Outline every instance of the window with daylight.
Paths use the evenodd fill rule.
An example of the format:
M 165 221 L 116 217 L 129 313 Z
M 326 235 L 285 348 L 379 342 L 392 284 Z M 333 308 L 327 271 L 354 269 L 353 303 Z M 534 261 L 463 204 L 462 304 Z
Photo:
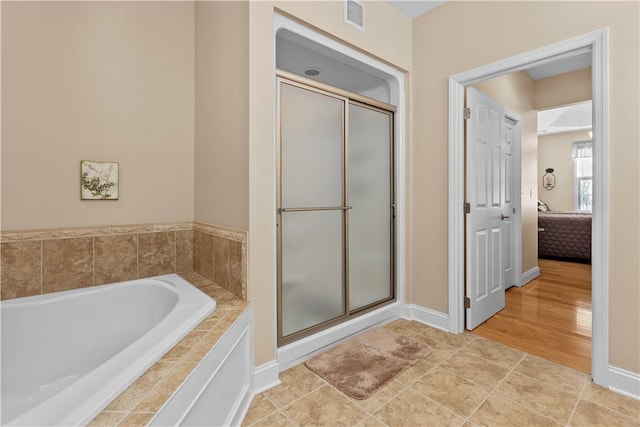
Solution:
M 574 163 L 574 210 L 592 212 L 592 141 L 579 141 L 573 143 L 572 156 Z

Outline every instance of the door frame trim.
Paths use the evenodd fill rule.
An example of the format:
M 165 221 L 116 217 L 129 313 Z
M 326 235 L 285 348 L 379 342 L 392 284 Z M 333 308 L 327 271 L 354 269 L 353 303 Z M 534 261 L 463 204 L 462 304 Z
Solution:
M 448 224 L 449 332 L 462 333 L 464 329 L 464 215 L 463 211 L 464 195 L 464 87 L 480 81 L 515 72 L 587 51 L 592 51 L 593 135 L 598 144 L 594 144 L 594 196 L 592 223 L 592 358 L 591 376 L 596 384 L 608 387 L 609 350 L 609 177 L 609 28 L 604 28 L 450 76 L 449 85 L 448 191 L 449 195 L 448 205 L 449 217 Z
M 522 118 L 519 114 L 505 106 L 505 117 L 515 122 L 515 135 L 516 140 L 514 143 L 514 171 L 512 179 L 514 184 L 513 189 L 513 195 L 512 208 L 516 209 L 516 215 L 514 216 L 513 225 L 512 247 L 514 250 L 513 257 L 513 286 L 521 287 L 525 284 L 522 281 L 522 217 L 521 198 L 517 189 L 521 189 L 521 180 L 522 126 Z

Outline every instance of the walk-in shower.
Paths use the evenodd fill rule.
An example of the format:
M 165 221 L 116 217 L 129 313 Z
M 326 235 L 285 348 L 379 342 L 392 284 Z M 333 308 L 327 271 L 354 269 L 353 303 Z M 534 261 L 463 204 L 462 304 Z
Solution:
M 292 42 L 290 33 L 279 42 L 277 88 L 278 94 L 277 137 L 278 309 L 278 343 L 283 345 L 349 319 L 393 301 L 395 297 L 395 207 L 394 163 L 394 106 L 388 104 L 389 87 L 385 80 L 375 75 L 350 67 L 335 56 L 320 55 L 318 49 Z

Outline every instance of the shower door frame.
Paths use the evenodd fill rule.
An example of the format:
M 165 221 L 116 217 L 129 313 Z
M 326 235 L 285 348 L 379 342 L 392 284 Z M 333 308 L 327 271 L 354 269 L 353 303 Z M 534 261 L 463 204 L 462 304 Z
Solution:
M 396 215 L 395 142 L 395 115 L 397 111 L 395 106 L 365 96 L 309 79 L 281 70 L 276 70 L 276 85 L 277 97 L 276 120 L 276 193 L 277 295 L 277 346 L 281 347 L 394 302 L 397 298 L 396 275 Z M 344 101 L 342 126 L 343 150 L 343 190 L 342 220 L 343 226 L 342 237 L 343 259 L 342 285 L 344 314 L 293 333 L 283 337 L 282 307 L 282 213 L 281 134 L 281 84 L 287 84 Z M 390 296 L 351 311 L 349 304 L 349 230 L 348 202 L 349 118 L 348 110 L 351 104 L 389 115 L 389 170 L 391 207 L 391 221 L 389 241 L 390 248 Z

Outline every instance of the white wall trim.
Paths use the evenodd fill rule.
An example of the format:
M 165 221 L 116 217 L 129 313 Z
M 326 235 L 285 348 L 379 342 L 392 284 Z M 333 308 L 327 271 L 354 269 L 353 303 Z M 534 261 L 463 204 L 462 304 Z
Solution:
M 613 366 L 609 366 L 609 390 L 619 393 L 636 400 L 640 400 L 640 374 L 635 373 L 619 368 Z
M 278 364 L 275 359 L 255 368 L 253 378 L 253 389 L 252 391 L 254 395 L 261 393 L 280 384 Z
M 522 117 L 516 112 L 505 107 L 505 116 L 515 122 L 515 130 L 514 135 L 515 139 L 512 152 L 513 158 L 513 169 L 512 186 L 513 190 L 516 194 L 512 194 L 512 207 L 516 213 L 512 215 L 512 223 L 513 235 L 512 239 L 513 273 L 513 284 L 516 286 L 521 286 L 519 281 L 522 270 L 522 200 L 517 190 L 521 188 L 522 176 L 521 172 L 522 134 Z
M 464 153 L 463 112 L 465 87 L 479 81 L 518 71 L 581 51 L 592 51 L 592 63 L 593 135 L 598 144 L 594 144 L 594 189 L 592 247 L 592 376 L 595 383 L 607 386 L 609 379 L 609 201 L 609 155 L 609 28 L 604 28 L 467 71 L 449 77 L 449 161 L 448 165 L 449 211 L 448 242 L 449 260 L 449 316 L 450 332 L 459 333 L 463 332 L 464 312 L 463 298 L 464 292 L 464 215 L 463 211 L 464 193 Z
M 592 364 L 591 372 L 594 382 L 607 387 L 609 359 L 609 253 L 610 249 L 609 231 L 609 129 L 609 32 L 607 28 L 592 34 L 592 75 L 593 139 L 598 142 L 593 149 L 593 181 L 594 191 L 592 217 Z
M 449 82 L 449 135 L 448 156 L 449 160 L 448 175 L 448 192 L 449 196 L 448 205 L 448 274 L 449 280 L 448 295 L 449 333 L 462 333 L 464 329 L 464 298 L 465 262 L 464 201 L 464 178 L 465 174 L 464 133 L 464 120 L 462 115 L 464 107 L 465 91 L 464 86 L 451 76 Z
M 517 285 L 518 286 L 523 286 L 536 278 L 540 276 L 540 267 L 536 266 L 526 272 L 523 272 L 520 277 L 520 279 Z
M 422 323 L 447 332 L 449 327 L 449 316 L 446 314 L 435 310 L 412 304 L 406 306 L 408 310 L 409 319 Z
M 364 314 L 349 321 L 319 332 L 311 336 L 299 340 L 278 349 L 277 354 L 278 369 L 283 371 L 304 361 L 315 355 L 328 349 L 346 340 L 355 335 L 377 326 L 381 325 L 402 317 L 403 311 L 402 303 L 396 302 L 371 312 Z

